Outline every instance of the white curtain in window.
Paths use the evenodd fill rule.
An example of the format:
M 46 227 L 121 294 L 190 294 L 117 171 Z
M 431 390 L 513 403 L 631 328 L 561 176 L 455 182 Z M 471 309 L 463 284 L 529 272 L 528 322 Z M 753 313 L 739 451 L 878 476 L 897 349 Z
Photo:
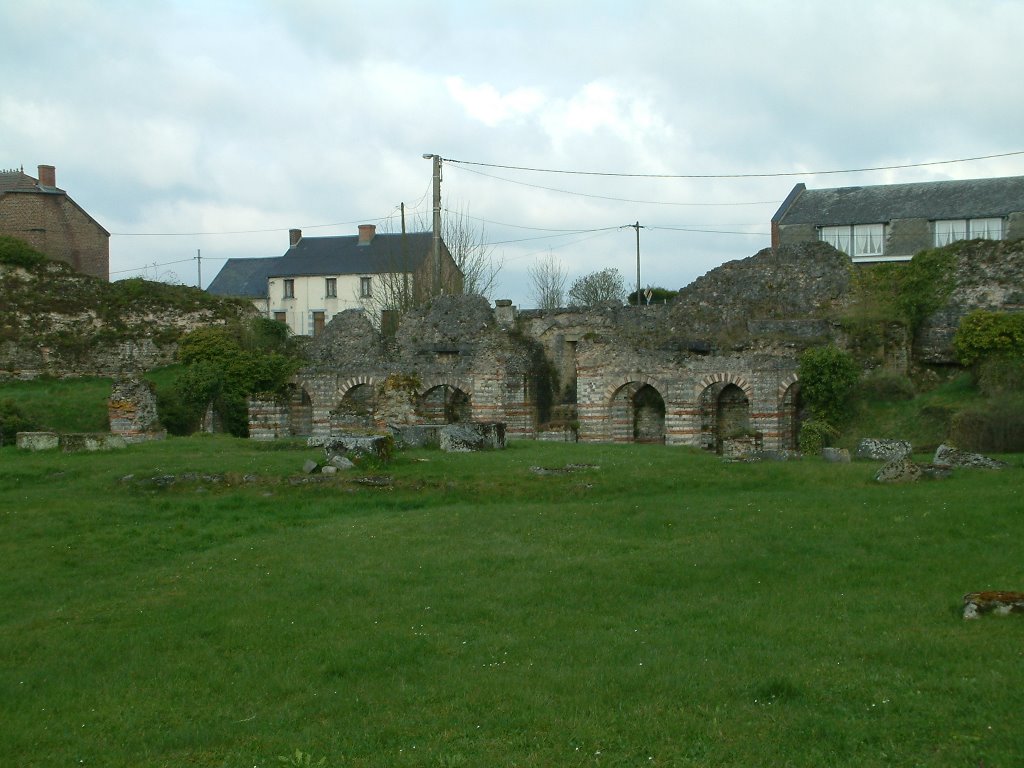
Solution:
M 853 227 L 854 249 L 854 256 L 872 256 L 883 255 L 883 224 L 872 224 L 870 225 L 857 225 Z
M 938 220 L 934 222 L 934 242 L 936 247 L 941 247 L 949 244 L 955 241 L 965 239 L 967 231 L 967 224 L 966 220 Z
M 970 221 L 970 237 L 973 239 L 983 239 L 998 240 L 1002 238 L 1002 222 L 1000 218 L 986 218 L 982 219 L 974 219 Z
M 820 239 L 843 253 L 850 254 L 851 238 L 850 227 L 846 226 L 840 227 L 833 227 L 822 227 L 820 231 Z

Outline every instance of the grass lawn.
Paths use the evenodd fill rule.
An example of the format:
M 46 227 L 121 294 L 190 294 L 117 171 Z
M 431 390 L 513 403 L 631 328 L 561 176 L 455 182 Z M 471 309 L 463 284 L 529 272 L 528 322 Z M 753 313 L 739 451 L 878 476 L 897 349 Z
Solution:
M 268 768 L 299 748 L 332 766 L 795 766 L 1012 766 L 1024 764 L 1024 618 L 960 619 L 960 599 L 969 590 L 1024 588 L 1024 473 L 1018 456 L 1004 472 L 959 471 L 949 480 L 883 488 L 872 481 L 875 464 L 828 465 L 816 459 L 774 464 L 733 464 L 681 447 L 518 443 L 492 454 L 402 453 L 388 468 L 362 468 L 322 483 L 292 484 L 300 466 L 319 452 L 295 443 L 263 443 L 197 436 L 91 455 L 0 453 L 0 765 Z M 537 475 L 530 466 L 562 467 L 569 463 L 596 465 L 565 474 Z M 366 475 L 391 477 L 386 487 L 355 482 Z M 223 475 L 219 482 L 179 479 L 186 473 Z M 168 474 L 180 480 L 168 487 L 150 481 Z

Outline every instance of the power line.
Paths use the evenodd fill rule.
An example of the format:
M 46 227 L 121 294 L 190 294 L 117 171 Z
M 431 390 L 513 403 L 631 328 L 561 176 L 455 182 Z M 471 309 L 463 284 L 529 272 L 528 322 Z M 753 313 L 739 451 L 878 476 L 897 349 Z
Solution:
M 629 178 L 698 179 L 770 178 L 869 172 L 876 171 L 916 168 L 993 159 L 1024 155 L 1024 150 L 1003 153 L 956 159 L 871 167 L 814 171 L 801 171 L 758 173 L 692 174 L 652 174 L 586 171 L 530 167 L 487 163 L 449 158 L 443 158 L 444 162 L 462 165 L 555 174 Z
M 225 231 L 174 232 L 112 232 L 111 236 L 140 237 L 161 237 L 194 236 L 234 235 L 247 234 L 257 234 L 290 231 L 290 227 L 278 227 L 277 228 Z M 390 217 L 379 217 L 377 218 L 365 218 L 349 221 L 324 224 L 302 225 L 298 229 L 310 229 L 343 226 L 350 226 L 354 224 L 362 224 L 368 221 L 381 222 Z
M 769 232 L 758 232 L 723 230 L 681 226 L 666 226 L 648 225 L 644 228 L 655 230 L 677 231 L 699 233 L 728 234 L 750 236 L 770 236 Z
M 141 267 L 120 270 L 110 271 L 109 275 L 121 274 L 129 272 L 140 272 L 148 269 L 173 265 L 191 262 L 195 261 L 195 256 L 187 259 L 172 261 L 170 262 L 147 264 Z M 219 259 L 207 257 L 207 260 L 226 260 L 223 258 Z
M 460 170 L 504 182 L 532 188 L 589 198 L 628 203 L 685 207 L 716 207 L 779 204 L 780 200 L 728 203 L 698 203 L 658 201 L 630 199 L 579 192 L 539 185 L 529 183 L 497 176 L 469 168 L 458 168 Z
M 591 234 L 598 235 L 607 232 L 620 229 L 619 226 L 578 230 L 559 230 L 560 234 L 543 235 L 535 237 L 522 238 L 509 240 L 488 242 L 486 246 L 502 245 L 561 237 L 567 237 L 580 234 Z

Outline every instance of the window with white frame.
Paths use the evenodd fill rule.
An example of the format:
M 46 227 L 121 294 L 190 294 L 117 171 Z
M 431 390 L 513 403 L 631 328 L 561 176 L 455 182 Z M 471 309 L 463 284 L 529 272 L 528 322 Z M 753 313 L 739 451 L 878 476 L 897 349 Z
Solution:
M 370 298 L 372 295 L 372 282 L 371 277 L 360 277 L 360 298 Z
M 859 225 L 829 226 L 820 228 L 819 236 L 821 241 L 828 243 L 840 251 L 854 257 L 863 257 L 882 256 L 884 252 L 884 224 L 863 224 Z
M 1003 238 L 1003 223 L 1001 218 L 997 217 L 986 218 L 947 220 L 936 220 L 933 225 L 935 246 L 940 247 L 956 241 L 968 239 L 980 239 L 999 240 Z
M 330 277 L 332 278 L 325 278 L 325 296 L 328 298 L 335 298 L 337 295 L 337 278 Z

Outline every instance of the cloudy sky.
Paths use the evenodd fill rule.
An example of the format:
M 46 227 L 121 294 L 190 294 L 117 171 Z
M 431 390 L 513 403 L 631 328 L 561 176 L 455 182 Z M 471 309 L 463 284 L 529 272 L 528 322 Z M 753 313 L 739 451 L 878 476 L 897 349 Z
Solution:
M 631 285 L 636 279 L 636 231 L 626 226 L 640 222 L 641 282 L 677 289 L 723 262 L 752 255 L 769 244 L 769 219 L 795 182 L 812 188 L 1024 174 L 1024 100 L 1017 89 L 1024 70 L 1024 3 L 1016 0 L 776 0 L 772 2 L 543 0 L 346 2 L 342 0 L 0 0 L 0 168 L 57 166 L 57 183 L 111 232 L 112 279 L 136 275 L 195 284 L 200 250 L 204 287 L 228 257 L 281 256 L 291 227 L 312 235 L 353 235 L 359 222 L 399 230 L 398 206 L 405 202 L 410 229 L 429 227 L 431 164 L 424 152 L 443 156 L 443 207 L 463 214 L 502 264 L 496 297 L 533 307 L 528 270 L 540 258 L 556 257 L 571 278 L 608 267 L 617 267 Z

